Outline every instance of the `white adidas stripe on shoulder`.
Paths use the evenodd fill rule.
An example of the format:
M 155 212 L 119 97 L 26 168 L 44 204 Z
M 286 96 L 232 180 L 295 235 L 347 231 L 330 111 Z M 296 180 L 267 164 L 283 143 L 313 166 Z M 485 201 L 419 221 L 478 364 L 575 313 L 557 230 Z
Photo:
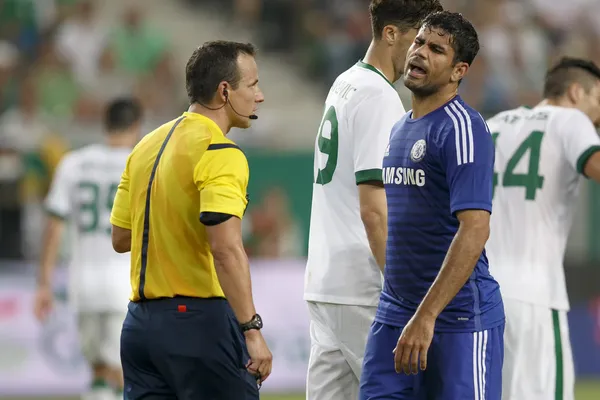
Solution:
M 481 120 L 485 127 L 487 132 L 491 134 L 489 127 L 487 123 L 483 117 L 480 113 L 477 113 L 477 114 Z
M 474 147 L 473 136 L 472 123 L 471 118 L 466 109 L 456 100 L 452 102 L 451 106 L 458 108 L 463 115 L 465 119 L 467 124 L 468 147 L 468 156 L 469 154 L 468 160 L 469 164 L 474 162 Z
M 443 108 L 453 122 L 455 133 L 455 143 L 457 160 L 457 164 L 460 165 L 474 162 L 474 147 L 472 123 L 471 117 L 465 108 L 456 99 Z

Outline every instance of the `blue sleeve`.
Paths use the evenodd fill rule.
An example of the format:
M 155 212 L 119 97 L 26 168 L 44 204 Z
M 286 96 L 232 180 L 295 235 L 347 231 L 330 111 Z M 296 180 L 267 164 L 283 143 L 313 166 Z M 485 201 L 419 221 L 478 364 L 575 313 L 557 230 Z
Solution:
M 492 205 L 494 165 L 495 154 L 493 140 L 485 123 L 480 116 L 471 117 L 464 109 L 460 110 L 456 109 L 456 113 L 448 114 L 452 122 L 447 130 L 445 139 L 443 143 L 442 159 L 450 194 L 450 208 L 453 215 L 459 211 L 471 209 L 481 209 L 492 213 Z

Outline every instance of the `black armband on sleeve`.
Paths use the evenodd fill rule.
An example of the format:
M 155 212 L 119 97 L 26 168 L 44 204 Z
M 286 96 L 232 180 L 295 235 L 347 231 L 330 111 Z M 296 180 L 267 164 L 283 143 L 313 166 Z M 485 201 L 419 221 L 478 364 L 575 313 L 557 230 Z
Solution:
M 200 222 L 207 226 L 214 226 L 222 223 L 230 219 L 234 215 L 224 213 L 214 212 L 201 212 L 200 215 Z

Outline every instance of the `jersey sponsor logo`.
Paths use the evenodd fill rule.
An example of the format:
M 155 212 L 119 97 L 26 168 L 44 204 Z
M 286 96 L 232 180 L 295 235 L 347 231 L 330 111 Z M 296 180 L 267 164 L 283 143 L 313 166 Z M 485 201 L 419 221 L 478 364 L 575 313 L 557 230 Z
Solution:
M 424 139 L 420 139 L 414 144 L 411 150 L 410 157 L 412 161 L 416 163 L 421 161 L 424 157 L 426 153 L 426 142 Z
M 425 184 L 425 171 L 421 169 L 418 169 L 406 167 L 383 167 L 383 180 L 384 184 L 391 184 L 409 186 L 414 186 L 423 187 Z

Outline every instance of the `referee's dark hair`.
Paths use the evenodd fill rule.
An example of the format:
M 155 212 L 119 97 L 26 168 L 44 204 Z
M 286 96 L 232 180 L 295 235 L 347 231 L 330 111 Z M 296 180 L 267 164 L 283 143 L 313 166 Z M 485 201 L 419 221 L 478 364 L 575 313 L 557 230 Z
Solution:
M 234 90 L 237 89 L 240 79 L 240 73 L 237 63 L 237 59 L 240 54 L 255 56 L 256 52 L 255 46 L 249 43 L 243 43 L 228 41 L 213 41 L 205 43 L 194 51 L 187 63 L 186 68 L 186 88 L 190 104 L 197 103 L 201 105 L 209 104 L 212 101 L 219 84 L 224 81 L 228 82 Z
M 543 93 L 545 98 L 551 99 L 560 97 L 564 95 L 573 83 L 577 83 L 582 86 L 587 94 L 600 79 L 600 69 L 593 61 L 584 59 L 568 57 L 563 57 L 552 67 L 548 71 L 545 78 L 544 89 Z
M 141 104 L 134 98 L 125 97 L 115 99 L 108 104 L 105 114 L 105 129 L 108 134 L 117 134 L 127 130 L 137 123 L 139 123 L 142 117 L 143 113 Z

